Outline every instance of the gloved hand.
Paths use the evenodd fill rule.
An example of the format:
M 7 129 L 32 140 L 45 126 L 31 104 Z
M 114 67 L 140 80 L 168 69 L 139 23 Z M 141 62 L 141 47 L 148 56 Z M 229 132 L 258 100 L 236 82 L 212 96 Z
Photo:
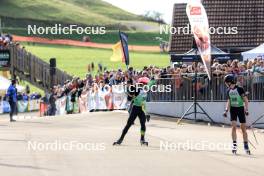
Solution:
M 224 111 L 223 115 L 226 119 L 227 115 L 227 111 L 228 113 L 227 109 L 226 111 Z
M 246 109 L 245 114 L 247 116 L 249 116 L 249 113 Z

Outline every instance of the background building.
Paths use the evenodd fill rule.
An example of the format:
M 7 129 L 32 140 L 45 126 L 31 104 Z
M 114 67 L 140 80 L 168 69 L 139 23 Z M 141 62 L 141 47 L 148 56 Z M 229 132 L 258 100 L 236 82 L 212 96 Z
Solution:
M 230 32 L 231 28 L 237 27 L 237 34 L 227 34 L 229 35 L 221 34 L 215 34 L 211 35 L 211 43 L 217 47 L 227 52 L 235 53 L 245 51 L 253 48 L 263 43 L 264 43 L 264 0 L 204 0 L 203 3 L 207 12 L 210 27 L 222 27 L 226 28 L 226 32 Z M 176 33 L 176 34 L 171 35 L 170 52 L 180 54 L 184 53 L 190 50 L 192 46 L 192 42 L 193 38 L 192 34 L 187 35 L 181 34 Z M 186 14 L 186 4 L 175 4 L 174 7 L 172 27 L 186 27 L 189 23 L 188 18 Z

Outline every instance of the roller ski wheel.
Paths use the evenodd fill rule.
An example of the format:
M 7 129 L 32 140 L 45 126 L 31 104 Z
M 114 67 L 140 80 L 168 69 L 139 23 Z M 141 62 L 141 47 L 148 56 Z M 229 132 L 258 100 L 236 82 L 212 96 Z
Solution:
M 233 149 L 232 152 L 235 156 L 237 154 L 237 150 L 235 149 Z
M 247 155 L 251 155 L 251 151 L 249 150 L 245 150 L 245 151 Z
M 113 146 L 121 145 L 122 143 L 122 141 L 117 141 L 113 143 Z
M 148 146 L 148 142 L 144 141 L 140 141 L 141 146 Z
M 232 152 L 235 156 L 237 153 L 237 146 L 233 146 L 232 151 Z

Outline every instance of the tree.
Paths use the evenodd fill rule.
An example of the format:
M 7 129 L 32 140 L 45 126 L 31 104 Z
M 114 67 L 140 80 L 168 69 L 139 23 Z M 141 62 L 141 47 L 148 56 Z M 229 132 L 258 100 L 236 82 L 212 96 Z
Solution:
M 157 22 L 160 24 L 164 24 L 165 22 L 163 18 L 163 14 L 157 11 L 148 11 L 143 15 L 147 20 Z

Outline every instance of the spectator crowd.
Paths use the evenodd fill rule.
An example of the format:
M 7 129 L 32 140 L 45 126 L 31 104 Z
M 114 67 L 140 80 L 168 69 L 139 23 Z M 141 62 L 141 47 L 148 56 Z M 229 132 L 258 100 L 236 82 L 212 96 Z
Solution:
M 6 47 L 10 46 L 8 45 L 11 44 L 13 39 L 11 35 L 9 34 L 0 34 L 0 50 L 4 50 L 8 48 Z
M 193 79 L 196 67 L 199 75 L 206 79 L 207 77 L 205 68 L 202 63 L 195 64 L 195 63 L 186 64 L 182 64 L 177 66 L 173 68 L 169 66 L 165 68 L 160 68 L 152 65 L 146 66 L 141 70 L 137 70 L 131 67 L 126 70 L 119 69 L 115 70 L 108 70 L 98 63 L 98 70 L 93 63 L 88 65 L 88 73 L 84 79 L 77 77 L 73 78 L 73 80 L 68 80 L 62 85 L 57 85 L 53 87 L 52 92 L 53 98 L 50 99 L 53 104 L 56 99 L 61 97 L 71 95 L 71 101 L 75 102 L 77 98 L 81 96 L 82 92 L 91 91 L 96 91 L 100 89 L 102 91 L 108 91 L 109 86 L 127 84 L 135 84 L 139 78 L 144 77 L 152 78 L 156 79 L 168 79 L 172 80 L 189 79 Z M 218 60 L 214 60 L 211 69 L 213 78 L 217 77 L 221 78 L 228 74 L 233 74 L 237 76 L 260 76 L 264 75 L 264 61 L 260 58 L 256 58 L 255 60 L 249 61 L 229 60 L 223 64 Z M 179 85 L 174 88 L 181 88 L 180 83 L 182 81 L 179 81 Z

